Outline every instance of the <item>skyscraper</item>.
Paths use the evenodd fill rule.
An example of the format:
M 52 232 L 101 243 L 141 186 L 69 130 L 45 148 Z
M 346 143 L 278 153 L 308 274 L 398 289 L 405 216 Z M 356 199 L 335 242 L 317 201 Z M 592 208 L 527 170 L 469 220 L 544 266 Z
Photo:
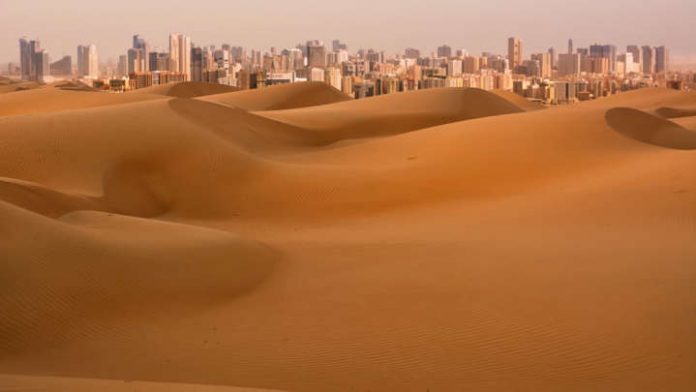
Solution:
M 142 52 L 141 57 L 144 59 L 149 59 L 149 55 L 150 49 L 149 45 L 146 40 L 142 37 L 137 34 L 133 36 L 133 44 L 132 49 L 140 49 Z M 144 69 L 141 70 L 141 72 L 146 72 L 150 70 L 149 65 L 149 61 L 145 60 L 144 63 Z
M 172 67 L 171 71 L 184 74 L 184 80 L 189 81 L 191 80 L 191 44 L 190 37 L 179 33 L 171 33 L 169 39 L 169 56 L 171 60 Z
M 98 64 L 97 49 L 94 44 L 84 46 L 80 44 L 77 48 L 77 57 L 78 77 L 93 79 L 98 79 Z
M 420 52 L 418 49 L 412 48 L 406 48 L 404 52 L 404 57 L 410 59 L 416 59 L 420 57 Z
M 119 77 L 127 76 L 129 72 L 128 63 L 128 56 L 126 55 L 120 55 L 118 61 L 118 66 L 117 73 Z
M 642 55 L 640 47 L 637 45 L 628 45 L 626 49 L 626 52 L 632 54 L 633 60 L 635 63 L 642 64 Z
M 665 46 L 662 46 L 654 48 L 655 56 L 655 73 L 666 73 L 669 69 L 669 54 L 668 50 Z
M 447 75 L 452 77 L 461 76 L 463 71 L 462 60 L 458 59 L 451 59 L 449 60 L 448 61 L 448 68 Z
M 143 49 L 132 48 L 127 51 L 127 74 L 137 73 L 141 73 L 145 72 L 147 60 L 144 54 L 145 53 Z
M 543 78 L 549 78 L 552 76 L 551 59 L 551 54 L 547 52 L 543 53 L 534 54 L 531 56 L 532 60 L 538 61 L 539 71 L 539 76 Z
M 204 51 L 199 47 L 193 47 L 191 50 L 191 80 L 195 82 L 203 81 L 204 65 Z
M 437 57 L 442 58 L 447 58 L 452 57 L 452 49 L 450 46 L 446 45 L 442 45 L 437 48 Z
M 655 71 L 656 59 L 655 52 L 655 48 L 645 45 L 647 46 L 642 46 L 641 50 L 642 60 L 641 67 L 641 71 L 645 74 L 653 74 Z
M 322 68 L 326 66 L 326 53 L 325 48 L 322 42 L 316 40 L 314 41 L 308 41 L 306 46 L 308 62 L 308 67 L 315 67 Z
M 333 40 L 332 43 L 332 51 L 336 52 L 342 50 L 347 50 L 347 45 L 339 40 Z
M 548 51 L 550 58 L 550 66 L 552 70 L 556 67 L 557 60 L 556 59 L 556 52 L 554 48 L 552 47 L 548 49 Z
M 508 40 L 508 58 L 511 69 L 522 64 L 523 55 L 522 48 L 522 42 L 520 38 L 516 37 L 510 37 Z
M 32 40 L 30 41 L 24 38 L 19 39 L 20 49 L 20 69 L 22 80 L 43 81 L 45 76 L 50 75 L 50 67 L 48 53 L 40 48 L 40 42 L 37 40 Z
M 21 78 L 24 80 L 31 80 L 31 72 L 32 66 L 33 54 L 30 43 L 31 42 L 26 39 L 22 37 L 19 41 L 20 47 L 20 60 Z
M 615 72 L 616 68 L 616 47 L 613 45 L 603 45 L 595 44 L 590 46 L 590 56 L 594 58 L 606 58 L 608 61 L 608 72 Z
M 566 54 L 560 53 L 558 61 L 558 72 L 559 76 L 576 76 L 580 74 L 581 63 L 581 59 L 582 55 L 579 53 L 570 54 Z
M 467 74 L 473 74 L 478 72 L 480 68 L 480 58 L 475 56 L 468 56 L 464 58 L 463 65 L 463 72 Z
M 45 78 L 50 75 L 50 58 L 48 52 L 44 50 L 40 50 L 35 53 L 34 60 L 35 67 L 36 71 L 36 81 L 45 81 Z
M 151 72 L 158 71 L 167 71 L 169 68 L 169 56 L 167 53 L 155 52 L 149 52 L 147 64 L 148 64 L 146 68 Z
M 570 39 L 568 41 L 568 54 L 573 54 L 574 52 L 573 41 L 574 40 Z

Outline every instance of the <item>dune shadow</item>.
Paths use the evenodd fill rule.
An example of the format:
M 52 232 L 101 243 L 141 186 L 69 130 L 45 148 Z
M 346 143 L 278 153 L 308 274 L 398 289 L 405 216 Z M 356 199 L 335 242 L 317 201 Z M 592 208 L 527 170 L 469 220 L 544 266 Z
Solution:
M 617 132 L 627 137 L 644 143 L 667 148 L 685 150 L 691 150 L 696 149 L 696 133 L 693 132 L 673 122 L 645 112 L 635 109 L 623 107 L 610 109 L 606 113 L 605 118 L 608 125 Z
M 696 116 L 696 109 L 686 108 L 664 107 L 659 107 L 655 112 L 660 116 L 667 119 Z

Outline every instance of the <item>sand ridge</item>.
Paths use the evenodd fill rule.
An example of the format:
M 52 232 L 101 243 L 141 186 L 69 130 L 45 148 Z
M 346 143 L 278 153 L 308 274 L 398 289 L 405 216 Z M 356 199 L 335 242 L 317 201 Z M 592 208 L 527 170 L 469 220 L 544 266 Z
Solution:
M 353 101 L 320 82 L 235 92 L 191 82 L 121 94 L 61 89 L 51 86 L 0 95 L 0 284 L 0 375 L 0 385 L 55 390 L 207 390 L 246 388 L 313 391 L 502 391 L 506 390 L 573 391 L 691 391 L 696 385 L 693 283 L 696 278 L 696 172 L 684 169 L 696 165 L 690 111 L 696 104 L 694 93 L 646 89 L 575 105 L 542 108 L 505 93 L 470 89 L 432 89 Z M 119 380 L 135 380 L 126 389 Z

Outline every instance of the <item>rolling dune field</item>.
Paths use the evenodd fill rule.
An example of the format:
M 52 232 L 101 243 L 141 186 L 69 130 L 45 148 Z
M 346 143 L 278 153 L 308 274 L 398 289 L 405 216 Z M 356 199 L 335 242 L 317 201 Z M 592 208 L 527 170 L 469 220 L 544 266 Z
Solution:
M 9 83 L 0 85 L 0 390 L 102 391 L 597 391 L 696 391 L 696 93 L 647 88 L 574 105 L 542 107 L 511 94 L 473 89 L 432 89 L 353 100 L 322 83 L 301 83 L 244 91 L 217 85 L 190 83 L 154 87 L 121 94 L 107 94 L 71 85 L 29 86 L 19 89 Z

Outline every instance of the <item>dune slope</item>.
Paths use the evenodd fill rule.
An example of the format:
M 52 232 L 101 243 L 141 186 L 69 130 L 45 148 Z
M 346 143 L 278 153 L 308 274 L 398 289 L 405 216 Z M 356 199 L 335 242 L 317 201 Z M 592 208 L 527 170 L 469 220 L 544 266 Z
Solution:
M 309 83 L 222 94 L 187 84 L 143 93 L 107 94 L 46 88 L 0 95 L 10 106 L 0 124 L 0 388 L 53 390 L 287 390 L 310 391 L 692 391 L 696 386 L 696 297 L 692 294 L 696 278 L 696 179 L 692 116 L 673 118 L 661 108 L 692 108 L 696 103 L 693 93 L 647 89 L 580 104 L 539 110 L 515 97 L 472 89 L 428 90 L 350 101 L 324 86 Z M 23 103 L 10 95 L 33 94 Z
M 376 97 L 371 99 L 352 102 L 343 102 L 306 108 L 290 110 L 257 112 L 262 116 L 295 126 L 312 130 L 326 138 L 328 143 L 340 140 L 389 135 L 426 128 L 447 123 L 484 117 L 522 112 L 524 110 L 512 102 L 492 93 L 476 89 L 439 89 L 435 90 L 423 90 Z
M 198 82 L 182 82 L 180 83 L 168 84 L 144 88 L 128 92 L 127 94 L 131 96 L 144 95 L 156 95 L 183 98 L 190 98 L 218 94 L 228 93 L 237 91 L 236 87 L 217 84 Z
M 606 119 L 610 126 L 618 132 L 628 137 L 647 143 L 670 148 L 687 150 L 696 149 L 696 133 L 688 130 L 671 121 L 663 119 L 635 109 L 627 108 L 613 108 L 607 112 Z
M 339 91 L 321 82 L 309 82 L 305 83 L 284 84 L 256 90 L 248 90 L 224 94 L 218 94 L 200 99 L 228 106 L 235 107 L 247 110 L 278 110 L 312 106 L 338 102 L 347 101 L 351 99 Z

